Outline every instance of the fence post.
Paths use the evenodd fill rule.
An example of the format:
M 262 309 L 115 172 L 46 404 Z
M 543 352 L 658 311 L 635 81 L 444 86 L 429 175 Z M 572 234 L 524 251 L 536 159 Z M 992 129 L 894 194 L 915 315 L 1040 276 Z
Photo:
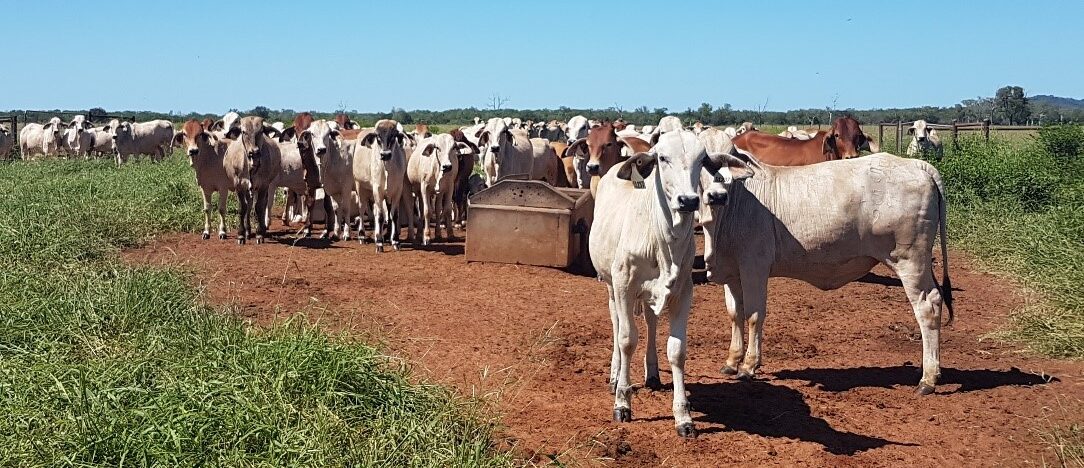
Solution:
M 878 139 L 877 141 L 879 145 L 884 145 L 885 142 L 884 137 L 884 128 L 883 123 L 878 123 Z
M 990 128 L 991 120 L 988 118 L 982 120 L 982 131 L 984 136 L 985 142 L 989 143 Z
M 19 137 L 20 132 L 18 122 L 19 122 L 18 115 L 14 114 L 12 116 L 12 126 L 11 131 L 13 136 L 14 146 L 11 154 L 13 159 L 15 159 L 15 154 L 18 154 L 18 157 L 22 158 L 22 152 Z
M 953 149 L 959 149 L 958 138 L 959 131 L 958 124 L 958 119 L 953 119 L 952 124 L 951 132 L 953 140 Z
M 896 153 L 901 152 L 902 144 L 902 121 L 897 119 L 896 130 Z

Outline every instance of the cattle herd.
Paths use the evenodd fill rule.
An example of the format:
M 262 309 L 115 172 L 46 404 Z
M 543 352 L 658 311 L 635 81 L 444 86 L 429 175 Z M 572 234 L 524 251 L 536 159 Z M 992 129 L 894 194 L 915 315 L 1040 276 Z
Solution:
M 760 132 L 750 123 L 723 129 L 696 124 L 687 128 L 675 116 L 638 128 L 621 120 L 596 122 L 579 115 L 566 122 L 537 123 L 511 118 L 494 118 L 433 135 L 424 124 L 409 131 L 393 120 L 382 120 L 365 129 L 343 114 L 329 121 L 302 112 L 290 126 L 230 112 L 218 120 L 188 121 L 175 133 L 170 121 L 116 122 L 95 129 L 80 115 L 65 125 L 58 117 L 45 124 L 28 124 L 19 134 L 23 155 L 87 155 L 94 151 L 116 155 L 118 165 L 135 153 L 161 158 L 180 145 L 188 156 L 203 196 L 204 240 L 210 237 L 211 196 L 218 193 L 218 237 L 225 240 L 226 199 L 230 191 L 237 195 L 240 208 L 237 242 L 265 240 L 275 193 L 281 188 L 287 194 L 282 223 L 303 222 L 299 235 L 309 237 L 318 209 L 324 211 L 322 237 L 349 240 L 354 228 L 359 241 L 399 250 L 402 227 L 408 242 L 426 245 L 465 227 L 470 195 L 508 176 L 543 181 L 552 185 L 589 189 L 596 202 L 589 238 L 590 261 L 607 287 L 613 335 L 610 383 L 615 399 L 613 417 L 620 422 L 630 421 L 632 384 L 629 372 L 638 337 L 634 316 L 643 313 L 647 326 L 646 387 L 661 387 L 655 341 L 658 316 L 670 314 L 666 351 L 673 378 L 673 413 L 678 436 L 696 437 L 684 385 L 687 325 L 693 294 L 694 229 L 703 229 L 706 277 L 724 288 L 732 339 L 723 373 L 750 380 L 760 365 L 769 277 L 793 277 L 822 289 L 836 289 L 863 276 L 880 263 L 897 273 L 918 322 L 922 341 L 922 373 L 917 392 L 931 394 L 940 375 L 939 352 L 942 304 L 953 314 L 946 245 L 946 209 L 941 174 L 925 161 L 885 154 L 852 117 L 839 117 L 827 131 L 789 129 L 778 135 Z M 908 154 L 941 149 L 936 133 L 920 121 L 914 123 Z M 933 266 L 933 248 L 941 247 L 943 284 L 938 285 Z M 472 173 L 479 162 L 482 175 Z

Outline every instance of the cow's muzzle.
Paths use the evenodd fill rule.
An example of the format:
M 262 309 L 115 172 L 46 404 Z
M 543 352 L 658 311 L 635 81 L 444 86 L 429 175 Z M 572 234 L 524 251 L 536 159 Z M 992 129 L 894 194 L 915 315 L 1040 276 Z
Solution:
M 600 169 L 600 165 L 596 163 L 589 163 L 586 167 L 588 173 L 593 176 L 599 175 Z
M 452 167 L 452 165 L 450 164 L 445 164 L 441 165 L 441 172 L 444 173 L 451 171 Z
M 695 211 L 699 208 L 700 202 L 700 197 L 697 195 L 677 195 L 678 206 L 678 210 L 684 212 L 688 212 Z
M 708 204 L 713 205 L 723 205 L 727 202 L 728 197 L 727 193 L 723 192 L 708 192 L 707 195 L 707 200 Z
M 499 146 L 491 146 L 489 150 L 493 153 L 498 153 L 499 151 Z
M 922 142 L 924 142 L 928 139 L 925 137 L 919 137 L 918 136 L 917 141 Z
M 386 161 L 390 160 L 392 154 L 392 150 L 381 150 L 380 153 L 380 158 L 382 161 Z
M 323 148 L 319 148 L 315 150 L 316 155 L 321 156 L 327 153 L 327 148 L 325 147 Z
M 198 149 L 196 148 L 189 148 L 187 152 L 189 156 L 196 156 L 198 153 Z

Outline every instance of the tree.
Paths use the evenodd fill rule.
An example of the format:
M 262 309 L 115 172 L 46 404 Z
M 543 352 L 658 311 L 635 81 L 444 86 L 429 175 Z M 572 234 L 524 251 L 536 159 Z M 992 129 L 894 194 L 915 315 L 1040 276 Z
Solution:
M 264 106 L 257 106 L 246 113 L 250 115 L 258 116 L 262 118 L 266 119 L 270 116 L 271 110 Z
M 1024 123 L 1030 116 L 1030 110 L 1028 106 L 1028 101 L 1025 95 L 1023 88 L 1019 86 L 1006 86 L 997 90 L 994 100 L 994 108 L 995 112 L 1002 120 L 1010 125 Z
M 490 98 L 490 102 L 488 106 L 490 109 L 495 111 L 500 110 L 509 102 L 509 99 L 499 94 L 495 94 Z

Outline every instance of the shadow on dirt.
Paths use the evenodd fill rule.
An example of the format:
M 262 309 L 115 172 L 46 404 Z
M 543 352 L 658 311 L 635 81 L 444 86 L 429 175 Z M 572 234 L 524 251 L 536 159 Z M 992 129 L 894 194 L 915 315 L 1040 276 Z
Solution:
M 811 368 L 799 370 L 783 370 L 772 373 L 776 378 L 790 380 L 804 380 L 820 389 L 832 392 L 841 392 L 860 387 L 892 388 L 898 386 L 916 386 L 921 376 L 921 368 L 909 365 L 890 367 L 861 367 L 841 369 L 821 368 Z M 961 370 L 946 368 L 941 368 L 941 378 L 938 383 L 939 389 L 947 385 L 960 385 L 957 390 L 949 392 L 939 390 L 938 393 L 952 393 L 985 390 L 1006 386 L 1030 386 L 1058 382 L 1059 378 L 1024 372 L 1014 367 L 1007 370 Z
M 891 445 L 914 446 L 918 444 L 898 442 L 880 438 L 839 431 L 833 428 L 823 419 L 813 416 L 810 408 L 799 391 L 783 386 L 760 381 L 753 382 L 701 383 L 688 384 L 692 409 L 705 414 L 695 420 L 724 425 L 725 429 L 711 427 L 701 429 L 704 434 L 727 430 L 740 431 L 760 436 L 789 438 L 821 444 L 827 452 L 839 455 L 853 455 L 859 452 Z
M 285 245 L 299 247 L 307 249 L 317 249 L 342 248 L 335 245 L 336 243 L 329 239 L 323 239 L 316 237 L 301 237 L 277 236 L 273 238 L 274 242 Z M 341 242 L 351 242 L 349 241 L 338 241 Z
M 450 256 L 459 256 L 465 254 L 465 247 L 463 243 L 459 242 L 460 243 L 434 243 L 427 246 L 419 244 L 417 245 L 413 245 L 407 244 L 409 249 L 420 251 L 433 252 L 438 252 Z

